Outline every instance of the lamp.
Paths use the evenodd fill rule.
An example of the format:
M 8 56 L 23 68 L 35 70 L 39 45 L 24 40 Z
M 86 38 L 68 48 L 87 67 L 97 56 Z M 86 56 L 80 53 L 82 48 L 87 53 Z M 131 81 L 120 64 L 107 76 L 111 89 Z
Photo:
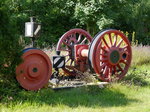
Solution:
M 36 23 L 36 18 L 34 17 L 30 17 L 30 22 L 26 22 L 25 25 L 25 37 L 29 37 L 32 38 L 32 43 L 34 48 L 34 42 L 35 38 L 36 38 L 40 36 L 41 28 L 41 24 L 40 23 Z
M 41 24 L 39 23 L 34 22 L 36 21 L 36 18 L 34 17 L 30 17 L 30 22 L 26 22 L 25 25 L 25 37 L 39 37 L 41 30 Z

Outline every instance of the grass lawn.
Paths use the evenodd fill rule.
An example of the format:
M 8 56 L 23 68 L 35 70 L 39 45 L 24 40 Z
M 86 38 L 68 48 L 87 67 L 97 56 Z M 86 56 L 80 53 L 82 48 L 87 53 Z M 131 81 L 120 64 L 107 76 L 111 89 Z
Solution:
M 112 85 L 106 88 L 101 89 L 97 87 L 86 87 L 68 90 L 54 91 L 50 89 L 42 89 L 41 91 L 37 92 L 28 92 L 23 90 L 21 91 L 15 96 L 10 97 L 10 96 L 6 98 L 4 103 L 3 101 L 0 106 L 1 112 L 43 112 L 47 111 L 52 112 L 68 112 L 72 111 L 79 112 L 109 112 L 149 112 L 150 110 L 150 87 L 146 86 L 146 87 L 133 86 L 118 84 L 112 84 Z
M 0 112 L 72 112 L 70 111 L 77 112 L 150 112 L 150 63 L 147 63 L 148 58 L 150 60 L 149 56 L 145 60 L 147 61 L 143 62 L 144 58 L 140 58 L 142 59 L 142 63 L 139 63 L 140 59 L 138 58 L 139 61 L 134 61 L 135 60 L 137 55 L 133 55 L 133 63 L 134 63 L 131 67 L 128 73 L 124 79 L 125 80 L 115 83 L 113 83 L 104 88 L 100 88 L 96 86 L 86 87 L 64 90 L 59 90 L 55 91 L 48 88 L 41 89 L 41 90 L 36 92 L 30 91 L 26 91 L 20 88 L 12 89 L 8 89 L 4 87 L 3 89 L 7 91 L 8 94 L 4 94 L 0 96 Z

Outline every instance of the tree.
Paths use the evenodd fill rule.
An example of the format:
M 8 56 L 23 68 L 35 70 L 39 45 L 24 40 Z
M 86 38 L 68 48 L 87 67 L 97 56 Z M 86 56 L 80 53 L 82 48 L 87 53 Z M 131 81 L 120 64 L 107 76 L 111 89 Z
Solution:
M 137 0 L 139 1 L 135 3 L 134 8 L 135 10 L 133 14 L 134 18 L 134 19 L 133 23 L 132 21 L 133 29 L 136 33 L 136 38 L 139 42 L 140 43 L 144 44 L 145 46 L 146 44 L 150 45 L 150 23 L 149 25 L 150 21 L 150 1 L 148 0 Z
M 19 35 L 15 34 L 17 33 L 15 23 L 15 21 L 11 21 L 9 17 L 10 14 L 7 6 L 4 1 L 0 1 L 0 17 L 1 15 L 0 19 L 1 23 L 0 32 L 0 76 L 4 78 L 5 76 L 6 79 L 6 76 L 14 74 L 15 69 L 16 65 L 20 62 L 20 54 L 21 48 L 19 44 Z M 2 76 L 4 75 L 4 77 Z

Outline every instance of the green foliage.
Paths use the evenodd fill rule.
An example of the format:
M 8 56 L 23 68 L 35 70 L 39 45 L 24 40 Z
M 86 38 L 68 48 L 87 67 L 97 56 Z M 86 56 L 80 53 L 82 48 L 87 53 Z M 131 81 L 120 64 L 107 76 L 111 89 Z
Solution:
M 24 23 L 29 20 L 30 15 L 31 16 L 35 16 L 42 25 L 42 32 L 41 36 L 38 40 L 37 44 L 41 47 L 45 47 L 53 45 L 51 44 L 56 44 L 58 40 L 61 36 L 63 34 L 68 30 L 72 28 L 79 27 L 85 29 L 90 32 L 93 37 L 98 31 L 103 29 L 112 28 L 117 29 L 123 31 L 127 31 L 130 33 L 135 32 L 135 40 L 138 40 L 139 43 L 148 44 L 149 44 L 150 40 L 148 37 L 150 36 L 150 32 L 149 34 L 150 28 L 149 24 L 150 16 L 149 14 L 150 10 L 150 1 L 148 0 L 92 0 L 25 0 L 6 0 L 5 4 L 6 3 L 9 9 L 10 14 L 9 17 L 12 20 L 16 21 L 17 29 L 17 34 L 22 35 L 23 38 L 24 36 Z M 132 36 L 130 35 L 129 34 L 130 41 Z M 26 41 L 26 44 L 29 44 L 29 41 Z M 26 39 L 24 40 L 28 40 L 30 39 Z
M 137 69 L 139 68 L 134 67 L 136 68 L 133 68 L 129 71 L 124 79 L 123 79 L 127 84 L 141 86 L 145 86 L 150 85 L 150 82 L 144 79 L 150 79 L 150 78 L 149 74 L 150 76 L 150 73 L 146 72 L 148 71 L 141 70 L 143 71 L 139 70 Z
M 33 0 L 23 1 L 25 0 L 19 1 L 12 1 L 8 0 L 9 8 L 10 12 L 14 13 L 11 15 L 10 16 L 11 19 L 16 20 L 17 24 L 17 29 L 19 32 L 17 33 L 23 37 L 24 33 L 24 26 L 25 22 L 29 21 L 29 17 L 31 16 L 35 16 L 37 19 L 37 21 L 41 23 L 42 27 L 42 33 L 39 39 L 37 40 L 38 46 L 43 48 L 44 47 L 50 46 L 53 44 L 57 43 L 58 40 L 62 34 L 71 28 L 74 28 L 76 23 L 74 19 L 72 19 L 73 11 L 74 13 L 73 8 L 70 0 L 66 1 L 62 0 Z M 29 44 L 29 39 L 25 38 L 25 39 L 26 44 Z M 12 4 L 14 5 L 9 5 Z
M 0 79 L 5 78 L 7 79 L 7 77 L 10 73 L 13 76 L 15 69 L 16 65 L 20 62 L 20 48 L 21 48 L 18 41 L 19 37 L 18 39 L 19 35 L 18 35 L 15 27 L 15 21 L 11 20 L 9 17 L 10 13 L 8 9 L 7 5 L 5 5 L 5 2 L 1 1 L 0 2 L 0 22 L 2 23 L 0 27 Z
M 134 17 L 135 22 L 134 22 L 133 26 L 135 30 L 135 32 L 137 32 L 136 36 L 139 42 L 139 43 L 148 44 L 149 46 L 150 42 L 150 37 L 149 39 L 150 35 L 150 24 L 149 26 L 150 18 L 150 1 L 148 0 L 140 0 L 140 2 L 135 5 L 135 19 Z

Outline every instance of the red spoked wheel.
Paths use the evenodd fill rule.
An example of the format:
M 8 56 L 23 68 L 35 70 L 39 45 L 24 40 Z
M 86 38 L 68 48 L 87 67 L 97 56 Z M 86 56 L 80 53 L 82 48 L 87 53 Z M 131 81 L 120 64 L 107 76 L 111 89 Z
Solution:
M 38 90 L 44 86 L 44 85 L 48 83 L 48 79 L 49 80 L 52 73 L 52 66 L 51 62 L 49 58 L 43 51 L 36 49 L 30 49 L 26 51 L 25 51 L 23 55 L 22 54 L 23 63 L 20 64 L 16 69 L 16 76 L 17 80 L 24 89 L 29 90 Z
M 109 81 L 122 79 L 125 75 L 126 74 L 131 63 L 132 55 L 131 46 L 129 41 L 125 35 L 119 31 L 115 30 L 107 30 L 102 32 L 101 32 L 95 36 L 95 37 L 91 44 L 89 51 L 89 61 L 91 64 L 91 68 L 93 68 L 96 73 L 99 74 L 99 78 L 104 81 Z
M 84 44 L 89 45 L 91 43 L 92 39 L 91 35 L 87 32 L 85 30 L 79 29 L 72 29 L 67 32 L 59 39 L 56 49 L 57 52 L 60 52 L 60 55 L 64 55 L 66 59 L 65 65 L 66 64 L 65 68 L 63 68 L 64 72 L 68 74 L 69 75 L 75 75 L 77 74 L 75 70 L 74 70 L 76 65 L 75 64 L 75 54 L 74 45 L 81 44 L 79 45 L 83 44 L 86 45 Z

